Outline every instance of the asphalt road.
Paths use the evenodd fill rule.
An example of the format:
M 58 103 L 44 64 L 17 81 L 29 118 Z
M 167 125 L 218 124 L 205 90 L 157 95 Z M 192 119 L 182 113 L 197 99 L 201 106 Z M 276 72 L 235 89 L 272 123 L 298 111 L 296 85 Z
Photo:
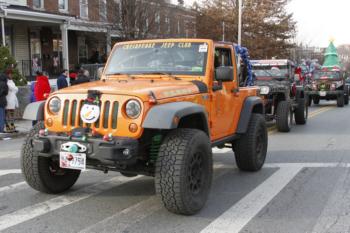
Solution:
M 240 172 L 236 167 L 233 154 L 229 149 L 215 150 L 214 179 L 209 199 L 205 208 L 195 216 L 180 216 L 169 213 L 163 208 L 155 194 L 153 179 L 146 177 L 127 178 L 112 172 L 106 175 L 101 172 L 91 171 L 84 172 L 71 191 L 63 195 L 50 195 L 39 193 L 33 190 L 24 182 L 19 169 L 19 152 L 23 139 L 15 139 L 7 141 L 0 141 L 0 232 L 99 232 L 150 232 L 154 233 L 179 232 L 201 232 L 205 233 L 220 232 L 234 232 L 294 233 L 306 232 L 315 233 L 332 232 L 343 233 L 350 232 L 350 130 L 350 107 L 336 108 L 334 102 L 322 102 L 320 107 L 312 107 L 308 123 L 304 126 L 293 126 L 291 133 L 279 133 L 270 128 L 267 163 L 259 173 Z

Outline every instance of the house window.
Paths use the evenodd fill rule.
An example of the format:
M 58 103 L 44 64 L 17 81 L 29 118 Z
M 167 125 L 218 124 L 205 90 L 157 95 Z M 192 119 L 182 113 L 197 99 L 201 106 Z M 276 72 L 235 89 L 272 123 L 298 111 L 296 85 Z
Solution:
M 58 2 L 59 6 L 59 10 L 62 11 L 68 11 L 68 0 L 59 0 L 59 4 Z
M 33 0 L 33 7 L 39 9 L 43 9 L 44 7 L 44 0 Z
M 103 21 L 107 21 L 107 4 L 106 0 L 100 0 L 99 4 L 100 16 L 100 20 Z
M 165 23 L 167 30 L 166 30 L 169 35 L 171 29 L 170 26 L 170 18 L 168 17 L 165 18 Z
M 88 18 L 88 0 L 80 0 L 80 17 L 83 18 Z

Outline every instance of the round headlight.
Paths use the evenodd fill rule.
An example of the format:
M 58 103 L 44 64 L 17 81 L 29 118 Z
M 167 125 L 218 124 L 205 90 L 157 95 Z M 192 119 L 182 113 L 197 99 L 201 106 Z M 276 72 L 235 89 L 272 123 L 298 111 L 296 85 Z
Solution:
M 266 95 L 270 92 L 270 88 L 267 86 L 264 86 L 260 87 L 260 94 L 265 95 Z
M 50 99 L 49 104 L 48 104 L 50 112 L 54 114 L 56 114 L 60 111 L 61 107 L 61 100 L 57 97 L 52 97 L 54 98 Z
M 141 105 L 138 101 L 134 100 L 131 100 L 127 102 L 125 112 L 126 110 L 126 115 L 130 118 L 134 119 L 138 117 L 141 113 Z

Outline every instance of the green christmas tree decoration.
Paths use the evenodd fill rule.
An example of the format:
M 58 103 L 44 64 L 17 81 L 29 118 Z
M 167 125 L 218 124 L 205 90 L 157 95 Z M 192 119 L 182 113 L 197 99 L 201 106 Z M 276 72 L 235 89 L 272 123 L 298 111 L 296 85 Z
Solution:
M 332 39 L 324 55 L 325 56 L 325 60 L 323 65 L 322 68 L 325 69 L 331 69 L 329 70 L 336 69 L 341 69 L 342 66 L 339 60 L 339 59 L 338 55 L 337 50 L 333 42 L 333 40 Z
M 15 59 L 10 53 L 9 49 L 7 47 L 1 46 L 0 47 L 0 73 L 5 73 L 8 68 L 12 69 L 13 77 L 13 79 L 16 85 L 18 86 L 22 86 L 27 84 L 27 80 L 22 76 L 17 68 L 16 69 L 17 63 Z

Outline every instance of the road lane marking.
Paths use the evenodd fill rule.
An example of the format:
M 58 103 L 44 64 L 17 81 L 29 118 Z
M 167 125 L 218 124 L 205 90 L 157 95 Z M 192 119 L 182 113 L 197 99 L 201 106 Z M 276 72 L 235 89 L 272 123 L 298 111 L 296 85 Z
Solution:
M 75 203 L 93 196 L 108 190 L 119 186 L 123 184 L 134 180 L 140 178 L 140 176 L 129 178 L 121 176 L 118 176 L 103 182 L 80 189 L 81 190 L 74 191 L 68 194 L 59 196 L 55 198 L 30 206 L 24 208 L 8 214 L 0 216 L 0 232 L 8 228 L 19 224 L 58 209 Z
M 113 188 L 117 187 L 121 185 L 132 181 L 145 176 L 139 176 L 130 178 L 121 176 L 118 176 L 103 182 L 86 187 L 72 192 L 68 194 L 59 196 L 55 198 L 30 206 L 24 208 L 5 215 L 0 216 L 0 232 L 6 229 L 17 225 L 50 212 L 83 200 Z M 223 164 L 214 164 L 214 169 L 224 168 L 226 166 Z
M 308 116 L 308 120 L 309 119 L 316 117 L 316 116 L 328 111 L 335 108 L 334 106 L 330 106 L 326 107 L 322 107 L 321 109 L 311 112 Z M 270 135 L 274 134 L 278 131 L 276 126 L 273 126 L 268 128 L 268 135 Z
M 232 153 L 230 152 L 234 153 L 233 152 L 231 148 L 224 148 L 220 149 L 216 147 L 214 148 L 212 148 L 212 153 L 216 154 L 223 153 Z
M 329 198 L 321 214 L 317 219 L 316 223 L 313 228 L 312 233 L 340 232 L 349 232 L 349 227 L 350 217 L 348 213 L 350 206 L 350 192 L 349 188 L 350 182 L 350 170 L 344 172 L 337 181 Z
M 26 182 L 22 181 L 24 182 L 21 182 L 13 184 L 6 186 L 0 187 L 0 196 L 2 192 L 6 192 L 10 190 L 12 191 L 13 189 L 17 189 L 16 190 L 24 188 L 29 187 Z
M 286 185 L 301 171 L 302 167 L 291 167 L 289 168 L 281 168 L 256 188 L 248 194 L 237 203 L 230 208 L 201 231 L 201 233 L 225 233 L 223 232 L 237 233 L 241 231 L 245 225 L 259 213 Z
M 145 200 L 135 204 L 111 216 L 106 218 L 99 222 L 78 232 L 81 233 L 97 233 L 95 232 L 104 233 L 109 233 L 112 228 L 114 233 L 124 232 L 130 225 L 139 222 L 143 219 L 159 210 L 163 208 L 158 197 L 153 196 Z
M 10 174 L 20 174 L 21 172 L 21 170 L 19 169 L 8 169 L 6 170 L 0 170 L 0 176 L 2 176 Z
M 109 233 L 112 228 L 114 233 L 122 233 L 126 231 L 129 227 L 154 213 L 160 209 L 164 208 L 160 200 L 156 195 L 145 200 L 135 204 L 111 216 L 106 218 L 101 221 L 86 228 L 78 232 L 81 233 L 93 233 L 97 232 L 102 233 Z M 227 171 L 215 171 L 222 168 L 226 168 L 230 169 L 232 167 L 228 167 L 227 164 L 214 164 L 214 170 L 215 170 L 213 181 L 217 179 L 223 175 L 227 173 Z

